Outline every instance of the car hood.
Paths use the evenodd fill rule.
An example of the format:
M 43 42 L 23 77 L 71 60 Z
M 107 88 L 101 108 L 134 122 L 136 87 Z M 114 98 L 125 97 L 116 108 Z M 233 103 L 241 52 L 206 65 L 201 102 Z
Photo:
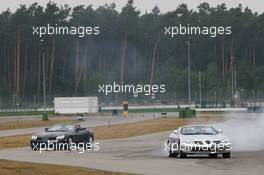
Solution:
M 188 140 L 195 141 L 204 141 L 208 140 L 213 141 L 220 141 L 222 139 L 227 139 L 226 137 L 221 134 L 213 135 L 204 135 L 200 134 L 202 135 L 180 135 L 180 139 L 184 141 Z
M 66 132 L 40 132 L 38 133 L 32 134 L 38 137 L 55 137 L 63 135 L 66 135 L 70 133 Z

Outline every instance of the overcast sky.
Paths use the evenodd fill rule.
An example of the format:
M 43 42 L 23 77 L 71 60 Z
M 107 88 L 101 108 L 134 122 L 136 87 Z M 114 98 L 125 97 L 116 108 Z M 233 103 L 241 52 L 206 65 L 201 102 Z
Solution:
M 227 8 L 239 6 L 237 5 L 242 3 L 243 7 L 248 7 L 247 6 L 255 12 L 262 13 L 264 12 L 264 1 L 262 0 L 134 0 L 135 4 L 136 7 L 142 12 L 149 11 L 156 5 L 160 8 L 162 12 L 165 12 L 173 10 L 180 4 L 183 3 L 187 4 L 189 8 L 196 9 L 196 8 L 200 3 L 205 2 L 209 2 L 210 6 L 215 6 L 218 4 L 224 3 L 229 7 Z M 109 3 L 114 2 L 117 6 L 117 10 L 119 10 L 126 4 L 127 0 L 52 0 L 52 1 L 57 3 L 58 4 L 69 4 L 70 6 L 83 5 L 88 5 L 92 4 L 94 7 L 98 7 L 100 5 L 104 5 L 105 3 Z M 10 8 L 12 12 L 13 11 L 20 5 L 18 4 L 24 4 L 28 5 L 34 3 L 32 2 L 37 2 L 43 6 L 50 0 L 34 0 L 1 0 L 0 5 L 0 11 L 7 10 L 5 9 Z

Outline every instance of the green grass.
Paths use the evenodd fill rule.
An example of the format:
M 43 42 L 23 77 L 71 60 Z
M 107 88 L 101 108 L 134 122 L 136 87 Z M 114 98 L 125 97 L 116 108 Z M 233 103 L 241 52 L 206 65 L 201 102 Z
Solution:
M 43 113 L 43 111 L 19 111 L 17 112 L 0 112 L 0 117 L 3 116 L 20 116 L 35 115 L 42 115 Z M 47 111 L 48 115 L 54 115 L 54 112 L 52 111 Z
M 184 108 L 145 108 L 141 109 L 129 109 L 129 113 L 151 113 L 168 112 L 178 112 L 184 110 Z M 42 115 L 43 111 L 20 111 L 16 112 L 0 112 L 0 117 L 3 116 L 15 116 L 32 115 Z M 102 109 L 102 113 L 112 113 L 112 110 L 110 109 Z M 48 111 L 49 116 L 50 115 L 54 115 L 54 111 Z M 118 110 L 118 112 L 122 112 L 122 110 Z
M 30 120 L 19 119 L 8 121 L 0 122 L 0 131 L 3 130 L 13 129 L 30 128 L 34 127 L 49 126 L 56 124 L 63 123 L 75 123 L 77 122 L 76 118 L 69 117 L 57 117 L 51 116 L 48 121 L 44 121 L 39 118 L 30 119 Z
M 184 108 L 145 108 L 141 109 L 129 109 L 129 113 L 150 113 L 154 112 L 152 113 L 157 112 L 178 112 L 184 110 Z M 106 109 L 105 111 L 103 108 L 102 112 L 109 113 L 113 112 L 111 111 L 113 110 Z M 118 110 L 119 112 L 123 110 Z

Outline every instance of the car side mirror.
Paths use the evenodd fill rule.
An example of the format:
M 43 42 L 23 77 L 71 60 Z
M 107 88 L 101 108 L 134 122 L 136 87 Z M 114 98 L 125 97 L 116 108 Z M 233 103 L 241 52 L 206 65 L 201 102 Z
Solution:
M 75 131 L 78 132 L 79 132 L 79 128 L 76 128 Z
M 45 132 L 49 131 L 48 130 L 48 128 L 45 128 Z
M 222 133 L 223 131 L 222 130 L 218 130 L 218 133 Z

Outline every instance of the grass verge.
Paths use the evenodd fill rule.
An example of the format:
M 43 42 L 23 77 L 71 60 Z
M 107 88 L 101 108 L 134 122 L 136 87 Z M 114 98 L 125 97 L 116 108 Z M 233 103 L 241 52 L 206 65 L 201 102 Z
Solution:
M 206 117 L 191 118 L 187 119 L 171 118 L 165 118 L 150 120 L 142 121 L 131 123 L 112 125 L 111 124 L 107 126 L 100 126 L 93 128 L 95 134 L 95 138 L 98 139 L 104 139 L 123 138 L 130 137 L 148 134 L 173 130 L 179 127 L 180 126 L 190 124 L 200 124 L 211 123 L 223 120 L 223 118 L 219 117 L 210 117 L 206 116 Z
M 165 118 L 163 119 L 159 119 L 149 120 L 131 123 L 112 125 L 104 126 L 100 126 L 93 128 L 95 135 L 95 139 L 103 139 L 122 138 L 131 137 L 135 136 L 148 134 L 172 130 L 182 125 L 193 122 L 192 121 L 192 119 L 187 119 L 169 118 Z
M 59 123 L 71 123 L 76 122 L 78 121 L 74 118 L 61 117 L 50 117 L 48 121 L 43 121 L 38 118 L 36 119 L 26 120 L 20 119 L 22 120 L 10 121 L 0 122 L 0 131 L 3 130 L 14 129 L 29 128 L 33 127 L 48 126 L 53 125 Z
M 125 173 L 120 173 L 110 172 L 98 170 L 79 167 L 68 166 L 60 165 L 56 165 L 37 163 L 31 163 L 27 162 L 13 161 L 0 159 L 0 170 L 1 174 L 6 175 L 34 175 L 38 174 L 57 175 L 107 175 L 129 175 Z
M 3 116 L 1 117 L 8 116 L 23 116 L 38 115 L 42 115 L 43 113 L 43 111 L 37 111 L 33 110 L 35 111 L 25 111 L 9 112 L 0 112 L 0 117 Z M 52 111 L 47 111 L 48 115 L 54 115 L 54 112 Z
M 0 138 L 0 149 L 4 149 L 20 147 L 28 146 L 29 144 L 30 138 L 31 140 L 31 135 L 28 134 L 28 135 L 11 136 L 1 137 Z
M 158 112 L 156 113 L 163 112 L 178 112 L 182 110 L 184 110 L 184 108 L 143 108 L 141 109 L 129 109 L 129 113 L 154 113 Z M 103 109 L 102 112 L 107 113 L 112 113 L 112 110 L 110 109 Z M 119 113 L 122 113 L 122 110 L 118 110 Z

